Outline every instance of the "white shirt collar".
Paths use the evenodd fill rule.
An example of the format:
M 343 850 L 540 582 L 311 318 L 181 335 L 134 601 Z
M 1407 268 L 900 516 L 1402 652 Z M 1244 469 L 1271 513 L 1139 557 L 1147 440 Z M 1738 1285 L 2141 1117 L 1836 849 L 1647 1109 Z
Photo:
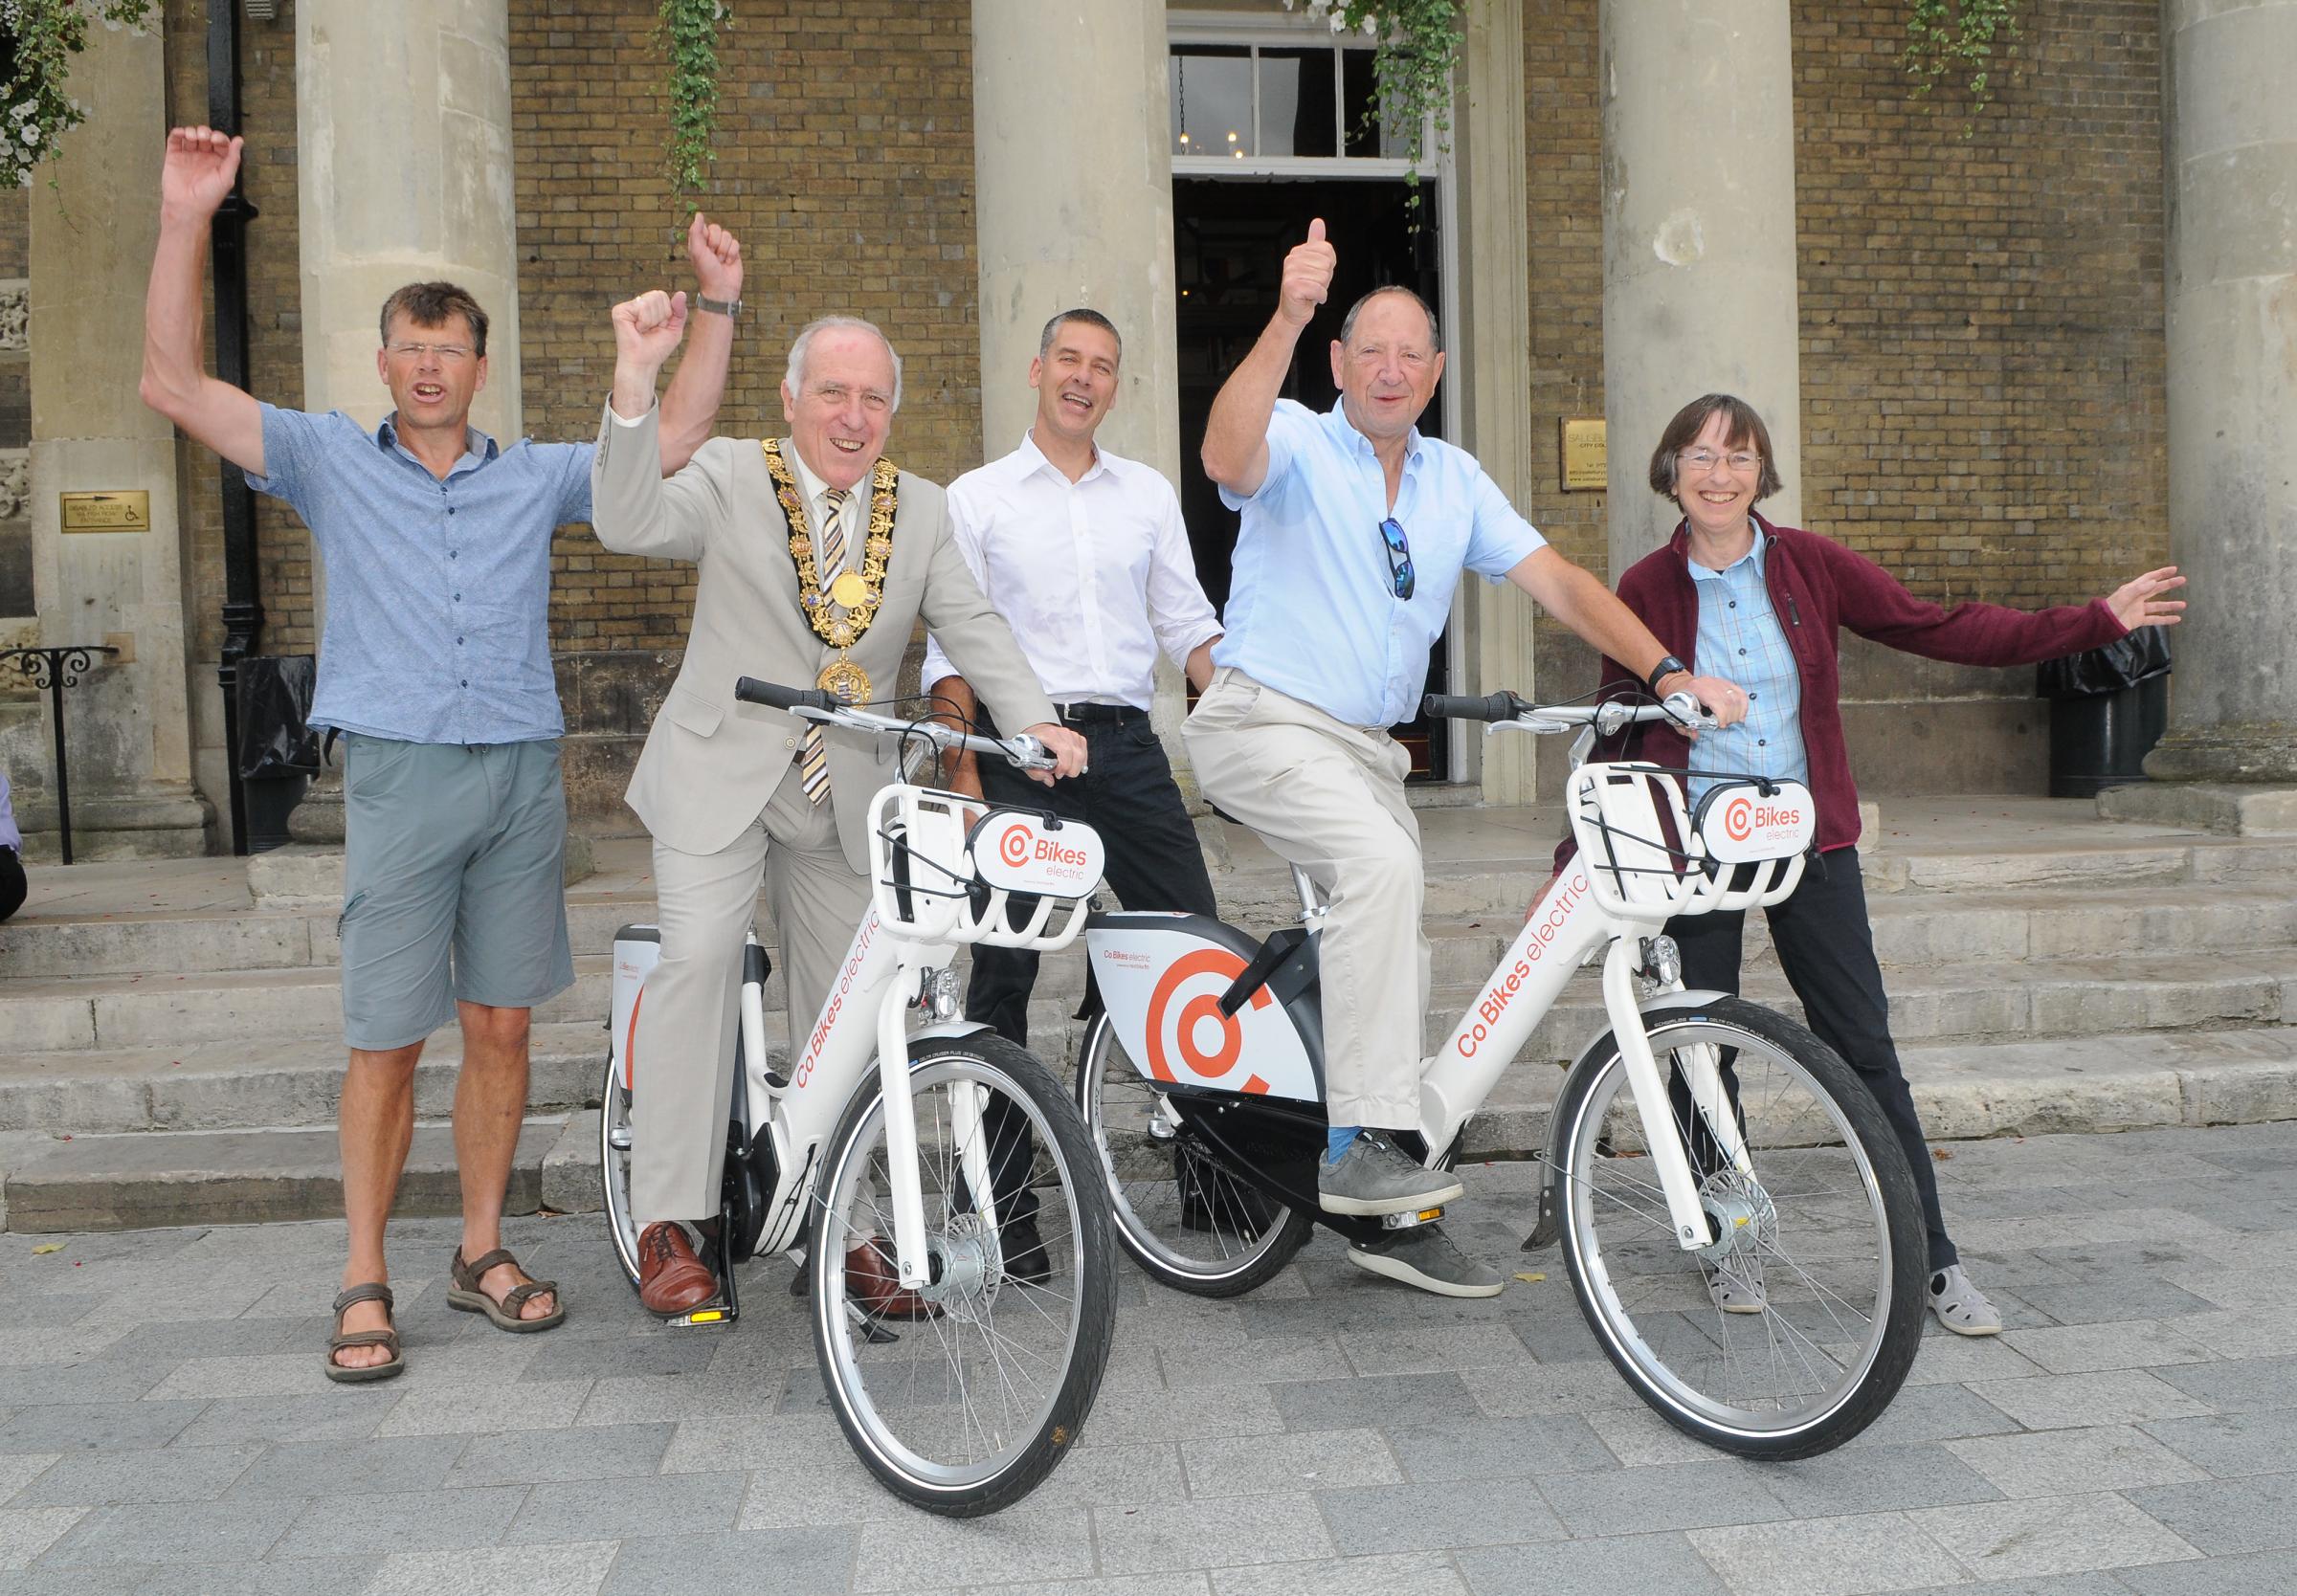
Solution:
M 1067 474 L 1052 462 L 1036 443 L 1033 427 L 1027 430 L 1015 454 L 1020 456 L 1025 477 L 1041 470 L 1051 472 L 1064 483 L 1068 482 Z M 1092 464 L 1074 485 L 1081 485 L 1103 474 L 1107 468 L 1107 455 L 1096 443 Z

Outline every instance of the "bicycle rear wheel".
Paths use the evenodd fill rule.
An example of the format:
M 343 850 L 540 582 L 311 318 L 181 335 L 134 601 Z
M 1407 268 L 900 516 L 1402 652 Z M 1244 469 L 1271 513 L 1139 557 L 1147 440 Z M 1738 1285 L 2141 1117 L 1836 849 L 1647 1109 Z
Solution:
M 1918 1200 L 1897 1139 L 1868 1090 L 1836 1053 L 1801 1026 L 1741 999 L 1723 998 L 1678 1016 L 1655 1015 L 1648 1035 L 1662 1073 L 1679 1084 L 1686 1049 L 1709 1048 L 1726 1068 L 1752 1174 L 1742 1176 L 1723 1161 L 1685 1090 L 1673 1089 L 1673 1131 L 1684 1141 L 1717 1242 L 1702 1252 L 1682 1251 L 1644 1141 L 1644 1127 L 1613 1035 L 1605 1034 L 1576 1064 L 1556 1099 L 1552 1190 L 1563 1250 L 1583 1312 L 1611 1362 L 1644 1401 L 1674 1426 L 1728 1452 L 1772 1458 L 1804 1457 L 1838 1447 L 1875 1420 L 1901 1387 L 1916 1352 L 1924 1303 L 1925 1238 Z
M 1241 1181 L 1182 1131 L 1171 1103 L 1127 1055 L 1105 1012 L 1089 1027 L 1077 1072 L 1076 1092 L 1106 1188 L 1116 1235 L 1127 1253 L 1150 1276 L 1171 1288 L 1208 1297 L 1234 1297 L 1251 1291 L 1278 1274 L 1308 1240 L 1314 1222 Z
M 933 1279 L 920 1294 L 933 1310 L 925 1319 L 883 1318 L 867 1274 L 892 1274 L 894 1250 L 884 1106 L 873 1071 L 827 1145 L 816 1189 L 812 1237 L 814 1337 L 825 1385 L 841 1427 L 863 1461 L 893 1493 L 922 1509 L 960 1517 L 991 1513 L 1022 1497 L 1054 1468 L 1073 1443 L 1098 1391 L 1113 1334 L 1115 1277 L 1105 1200 L 1083 1129 L 1059 1084 L 1036 1057 L 987 1031 L 913 1042 L 909 1068 Z M 1032 1167 L 997 1176 L 994 1224 L 983 1218 L 962 1171 L 969 1150 L 990 1151 L 990 1124 L 1002 1116 L 1028 1126 L 1035 1148 Z M 1033 1224 L 1042 1255 L 1027 1247 L 1022 1226 Z

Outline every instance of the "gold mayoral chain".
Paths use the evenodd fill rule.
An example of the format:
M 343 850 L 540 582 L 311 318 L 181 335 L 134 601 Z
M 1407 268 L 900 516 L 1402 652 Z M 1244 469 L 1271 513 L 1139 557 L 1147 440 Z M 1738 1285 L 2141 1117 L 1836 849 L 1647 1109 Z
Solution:
M 866 672 L 850 658 L 851 648 L 870 629 L 880 606 L 892 546 L 891 536 L 897 510 L 897 466 L 881 456 L 872 472 L 870 513 L 859 570 L 842 569 L 823 593 L 805 504 L 777 440 L 766 439 L 762 444 L 766 463 L 790 530 L 790 549 L 798 575 L 800 602 L 815 633 L 841 653 L 817 675 L 816 685 L 847 704 L 869 700 L 872 683 Z

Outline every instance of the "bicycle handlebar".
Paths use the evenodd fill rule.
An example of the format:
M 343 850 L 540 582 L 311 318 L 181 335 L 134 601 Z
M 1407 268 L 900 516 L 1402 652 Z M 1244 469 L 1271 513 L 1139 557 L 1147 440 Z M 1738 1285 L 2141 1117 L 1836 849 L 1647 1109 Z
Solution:
M 1002 759 L 1016 768 L 1025 770 L 1053 769 L 1057 764 L 1037 738 L 1024 734 L 999 740 L 967 734 L 937 720 L 909 720 L 877 714 L 851 706 L 825 690 L 788 687 L 746 676 L 738 678 L 734 691 L 737 699 L 784 710 L 805 720 L 833 724 L 876 735 L 925 738 L 940 750 L 957 748 Z
M 1513 724 L 1539 733 L 1560 732 L 1588 725 L 1606 738 L 1630 724 L 1664 720 L 1714 730 L 1718 721 L 1689 693 L 1678 691 L 1660 703 L 1630 704 L 1620 700 L 1547 706 L 1532 704 L 1511 692 L 1502 691 L 1483 698 L 1431 694 L 1424 696 L 1420 706 L 1425 717 Z

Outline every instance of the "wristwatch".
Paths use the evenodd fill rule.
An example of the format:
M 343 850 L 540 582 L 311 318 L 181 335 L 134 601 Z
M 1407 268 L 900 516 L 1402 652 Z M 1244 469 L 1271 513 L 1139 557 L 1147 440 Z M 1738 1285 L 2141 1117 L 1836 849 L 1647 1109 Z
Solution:
M 1688 667 L 1673 654 L 1666 654 L 1659 661 L 1645 679 L 1646 687 L 1655 698 L 1659 693 L 1659 682 L 1668 676 L 1676 673 L 1688 674 Z
M 722 300 L 698 293 L 693 296 L 691 302 L 695 309 L 725 316 L 730 319 L 738 318 L 743 303 L 739 298 L 729 300 Z

